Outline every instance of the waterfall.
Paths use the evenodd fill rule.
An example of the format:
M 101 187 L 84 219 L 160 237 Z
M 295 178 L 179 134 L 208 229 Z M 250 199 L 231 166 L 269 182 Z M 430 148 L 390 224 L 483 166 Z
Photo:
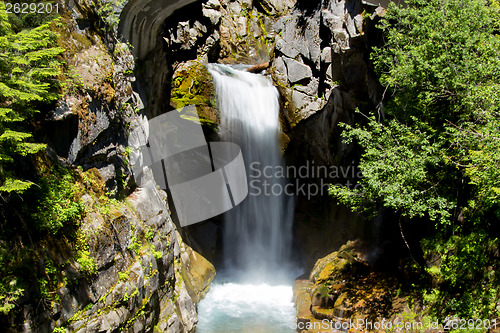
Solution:
M 221 121 L 220 129 L 223 140 L 236 143 L 241 147 L 245 163 L 249 185 L 249 194 L 243 202 L 225 215 L 224 240 L 224 249 L 225 267 L 234 272 L 238 271 L 246 278 L 254 282 L 259 281 L 272 282 L 285 271 L 284 267 L 290 260 L 291 230 L 293 215 L 293 199 L 282 193 L 287 180 L 277 173 L 284 165 L 279 139 L 280 132 L 278 91 L 267 78 L 258 74 L 254 74 L 225 65 L 211 64 L 207 66 L 213 78 Z
M 293 272 L 290 267 L 291 230 L 293 215 L 293 199 L 281 193 L 287 183 L 283 175 L 274 174 L 280 169 L 284 167 L 279 140 L 280 131 L 278 93 L 269 80 L 262 75 L 252 74 L 227 65 L 211 64 L 207 66 L 213 78 L 216 90 L 217 103 L 221 116 L 220 132 L 222 139 L 239 145 L 242 151 L 248 183 L 248 196 L 236 207 L 224 214 L 224 269 L 218 269 L 217 276 L 207 295 L 199 304 L 199 320 L 196 333 L 253 332 L 295 333 L 295 313 L 292 297 L 292 286 Z

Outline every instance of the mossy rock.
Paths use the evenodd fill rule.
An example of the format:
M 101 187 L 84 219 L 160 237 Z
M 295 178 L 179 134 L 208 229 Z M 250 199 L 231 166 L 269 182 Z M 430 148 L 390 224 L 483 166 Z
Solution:
M 171 82 L 171 86 L 170 105 L 176 109 L 190 110 L 180 116 L 188 120 L 196 115 L 189 113 L 192 108 L 184 108 L 191 105 L 195 106 L 201 123 L 215 130 L 220 122 L 220 117 L 219 113 L 215 107 L 215 90 L 211 76 L 205 66 L 205 65 L 198 61 L 188 61 L 180 66 L 173 75 Z
M 319 272 L 317 279 L 316 278 L 317 283 L 325 282 L 333 279 L 338 276 L 339 276 L 347 269 L 348 269 L 350 263 L 347 260 L 340 258 L 333 262 L 327 263 L 324 268 L 321 272 Z
M 198 303 L 205 295 L 208 292 L 210 285 L 216 274 L 214 266 L 202 256 L 182 241 L 182 238 L 178 232 L 175 233 L 180 245 L 182 270 L 180 274 L 186 284 L 186 288 L 189 295 L 195 303 Z

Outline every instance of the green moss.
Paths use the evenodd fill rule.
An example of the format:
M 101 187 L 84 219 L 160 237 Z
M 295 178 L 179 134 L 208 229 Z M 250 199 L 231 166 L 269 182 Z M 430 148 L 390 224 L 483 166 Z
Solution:
M 127 272 L 118 272 L 119 280 L 122 281 L 127 281 L 129 278 L 129 271 L 125 271 Z
M 196 62 L 194 65 L 177 72 L 175 77 L 172 78 L 171 84 L 172 88 L 171 93 L 171 103 L 175 108 L 179 109 L 189 105 L 203 105 L 212 106 L 210 97 L 213 92 L 213 87 L 210 76 L 203 64 Z

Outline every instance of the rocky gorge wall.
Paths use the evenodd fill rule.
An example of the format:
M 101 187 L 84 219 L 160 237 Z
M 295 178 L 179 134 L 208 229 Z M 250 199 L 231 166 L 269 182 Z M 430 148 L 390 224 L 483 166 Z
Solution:
M 373 227 L 329 197 L 327 189 L 329 183 L 354 186 L 359 173 L 356 169 L 357 153 L 354 146 L 342 143 L 340 123 L 352 124 L 363 120 L 355 112 L 356 108 L 363 112 L 380 109 L 382 92 L 369 60 L 369 49 L 378 43 L 380 38 L 375 27 L 378 17 L 384 13 L 383 7 L 364 1 L 336 1 L 298 2 L 290 14 L 279 19 L 275 26 L 277 34 L 274 59 L 272 63 L 272 77 L 282 96 L 282 119 L 286 142 L 285 156 L 287 163 L 297 169 L 306 168 L 311 172 L 306 179 L 297 179 L 300 184 L 315 184 L 321 193 L 314 195 L 299 195 L 297 199 L 295 233 L 297 244 L 304 254 L 306 266 L 311 268 L 315 260 L 339 248 L 346 240 L 360 238 L 369 240 L 374 231 Z M 319 167 L 338 171 L 338 177 L 310 175 Z
M 83 195 L 86 213 L 78 231 L 80 241 L 75 245 L 68 243 L 63 239 L 47 242 L 45 260 L 61 270 L 50 272 L 57 285 L 50 298 L 43 298 L 38 302 L 31 303 L 28 293 L 21 304 L 22 312 L 3 325 L 10 332 L 152 332 L 193 332 L 197 322 L 196 304 L 206 291 L 216 272 L 212 265 L 185 245 L 169 215 L 165 192 L 157 190 L 152 176 L 144 176 L 141 187 L 137 189 L 123 201 L 111 200 L 103 206 L 103 196 L 97 197 L 94 191 L 98 191 L 103 182 L 95 168 L 83 175 L 82 183 L 89 187 L 88 193 Z M 80 253 L 75 261 L 74 252 Z
M 129 141 L 146 140 L 144 105 L 134 86 L 136 61 L 130 45 L 119 39 L 117 34 L 118 12 L 123 9 L 117 2 L 97 1 L 69 1 L 62 7 L 59 44 L 64 50 L 64 75 L 61 80 L 66 80 L 67 88 L 55 108 L 42 119 L 37 134 L 47 144 L 48 168 L 67 168 L 79 182 L 81 190 L 79 199 L 84 211 L 82 221 L 75 221 L 78 227 L 74 234 L 59 238 L 49 237 L 42 242 L 43 254 L 40 265 L 45 268 L 46 284 L 41 295 L 34 289 L 41 281 L 28 288 L 17 306 L 19 310 L 0 317 L 0 323 L 8 332 L 193 332 L 197 322 L 196 303 L 202 298 L 215 274 L 214 266 L 184 243 L 172 219 L 165 192 L 158 189 L 150 171 L 146 168 L 141 179 L 134 179 L 129 163 Z
M 354 111 L 357 107 L 362 111 L 373 110 L 380 106 L 381 90 L 370 64 L 368 53 L 370 48 L 378 43 L 379 37 L 374 26 L 383 8 L 373 1 L 296 1 L 248 0 L 228 1 L 210 0 L 189 3 L 180 8 L 167 0 L 163 9 L 130 1 L 117 9 L 116 16 L 121 18 L 116 30 L 125 37 L 136 34 L 139 21 L 146 37 L 142 40 L 132 36 L 129 41 L 137 58 L 135 72 L 137 80 L 132 86 L 145 106 L 145 114 L 149 119 L 167 110 L 180 109 L 188 105 L 195 105 L 206 134 L 216 140 L 219 116 L 214 101 L 214 91 L 210 76 L 204 66 L 208 62 L 237 63 L 253 65 L 271 61 L 268 73 L 280 91 L 281 104 L 282 140 L 287 163 L 298 168 L 307 164 L 317 166 L 355 168 L 357 156 L 354 146 L 342 144 L 338 124 L 342 122 L 351 124 L 359 120 Z M 307 198 L 298 196 L 295 235 L 308 267 L 312 267 L 314 260 L 340 247 L 346 239 L 369 238 L 373 232 L 373 228 L 336 203 L 323 188 L 323 194 Z M 185 237 L 213 261 L 220 246 L 220 221 L 216 219 L 203 224 L 186 228 Z M 335 179 L 324 179 L 325 182 L 345 183 L 355 177 L 348 176 Z M 171 14 L 159 28 L 155 15 L 162 19 L 167 12 Z M 318 183 L 322 179 L 299 179 L 303 184 Z M 206 234 L 212 235 L 208 241 Z

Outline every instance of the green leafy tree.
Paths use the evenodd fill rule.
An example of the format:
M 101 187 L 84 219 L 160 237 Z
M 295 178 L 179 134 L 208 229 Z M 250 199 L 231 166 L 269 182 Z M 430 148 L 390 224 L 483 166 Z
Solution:
M 343 202 L 358 211 L 375 212 L 383 206 L 394 209 L 406 218 L 424 217 L 447 224 L 451 215 L 450 211 L 455 205 L 454 200 L 439 192 L 439 187 L 442 177 L 433 173 L 445 164 L 445 159 L 439 153 L 441 146 L 440 142 L 435 142 L 429 134 L 419 128 L 412 128 L 400 123 L 394 119 L 383 124 L 376 121 L 374 117 L 370 117 L 366 128 L 354 128 L 348 125 L 343 126 L 346 130 L 344 134 L 345 142 L 350 143 L 354 140 L 364 149 L 359 166 L 363 176 L 361 182 L 362 186 L 355 189 L 339 186 L 332 187 L 331 192 Z
M 389 97 L 384 112 L 389 120 L 378 122 L 371 117 L 365 127 L 352 128 L 347 126 L 345 136 L 348 141 L 357 140 L 364 148 L 360 164 L 363 174 L 364 191 L 351 191 L 341 188 L 333 188 L 331 192 L 354 209 L 377 203 L 396 210 L 409 218 L 426 215 L 443 223 L 466 216 L 472 221 L 490 211 L 498 211 L 500 188 L 499 122 L 500 92 L 500 7 L 496 1 L 470 0 L 409 0 L 407 7 L 402 8 L 392 5 L 380 25 L 385 34 L 385 45 L 374 49 L 372 60 Z M 463 200 L 467 195 L 456 188 L 461 181 L 471 185 L 467 190 L 473 193 Z
M 346 142 L 357 141 L 362 148 L 359 165 L 364 177 L 359 181 L 365 188 L 351 189 L 332 187 L 331 193 L 354 210 L 375 212 L 381 207 L 390 208 L 409 223 L 417 218 L 435 221 L 437 233 L 432 240 L 423 243 L 424 256 L 440 255 L 440 265 L 425 272 L 438 275 L 439 295 L 432 305 L 440 316 L 450 312 L 466 317 L 491 316 L 498 297 L 498 232 L 494 225 L 500 221 L 500 66 L 500 7 L 498 1 L 474 0 L 408 0 L 405 7 L 390 6 L 379 26 L 384 34 L 384 45 L 372 51 L 372 60 L 384 88 L 385 107 L 361 125 L 345 127 L 344 135 Z M 488 293 L 479 292 L 487 285 Z

